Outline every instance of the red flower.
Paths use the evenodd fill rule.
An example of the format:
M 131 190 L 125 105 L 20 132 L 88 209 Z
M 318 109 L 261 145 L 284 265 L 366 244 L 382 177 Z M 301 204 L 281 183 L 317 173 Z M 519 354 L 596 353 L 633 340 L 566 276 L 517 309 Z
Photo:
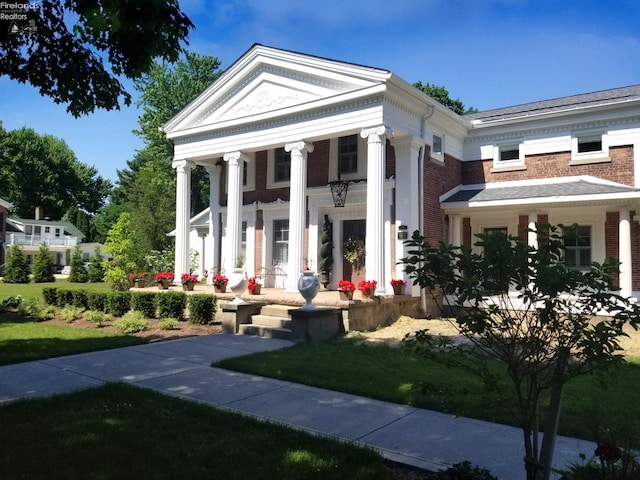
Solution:
M 401 279 L 394 279 L 390 282 L 392 286 L 400 285 L 405 286 L 406 286 L 407 282 Z
M 181 280 L 182 284 L 193 283 L 197 283 L 198 279 L 198 275 L 196 274 L 183 273 L 181 276 Z
M 358 287 L 359 290 L 364 293 L 376 288 L 377 285 L 377 281 L 373 280 L 369 281 L 370 280 L 362 280 L 364 281 L 359 282 Z
M 225 287 L 228 283 L 228 278 L 225 276 L 221 274 L 217 274 L 213 276 L 213 285 L 216 287 L 220 288 Z
M 172 272 L 158 272 L 156 275 L 156 280 L 159 284 L 162 280 L 166 280 L 173 281 L 174 279 L 174 273 Z
M 339 290 L 345 293 L 352 292 L 355 290 L 355 286 L 351 281 L 345 280 L 340 280 L 338 284 L 338 290 Z
M 260 284 L 258 281 L 257 277 L 252 277 L 248 279 L 248 287 L 247 287 L 249 291 L 253 292 Z
M 622 452 L 621 448 L 611 443 L 607 442 L 599 443 L 595 451 L 595 455 L 599 458 L 601 462 L 612 463 L 622 458 Z
M 138 281 L 143 279 L 146 275 L 144 272 L 140 272 L 138 273 L 137 273 L 129 275 L 129 281 L 132 282 Z

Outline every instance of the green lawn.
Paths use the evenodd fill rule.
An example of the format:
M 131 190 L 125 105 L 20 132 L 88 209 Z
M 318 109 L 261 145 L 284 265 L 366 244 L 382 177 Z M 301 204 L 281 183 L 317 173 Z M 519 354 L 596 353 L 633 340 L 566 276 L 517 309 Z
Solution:
M 379 456 L 372 451 L 313 436 L 272 424 L 260 422 L 194 402 L 190 402 L 124 384 L 112 384 L 98 388 L 50 398 L 17 402 L 0 408 L 0 478 L 7 479 L 151 479 L 208 479 L 243 480 L 253 478 L 264 480 L 297 479 L 384 479 L 397 478 L 388 472 Z
M 219 367 L 341 391 L 378 399 L 508 424 L 515 424 L 506 407 L 505 401 L 489 390 L 474 376 L 465 371 L 447 367 L 423 358 L 418 358 L 405 349 L 382 346 L 360 345 L 345 339 L 320 343 L 298 345 L 291 348 L 225 360 L 214 364 Z M 606 376 L 606 389 L 601 386 L 599 379 L 594 376 L 585 376 L 570 382 L 566 390 L 560 428 L 561 434 L 595 440 L 606 429 L 624 436 L 640 431 L 640 365 L 637 359 L 630 359 L 629 364 Z
M 46 287 L 56 286 L 64 288 L 70 288 L 92 290 L 109 291 L 111 286 L 107 283 L 72 283 L 65 279 L 60 279 L 55 282 L 43 283 L 11 284 L 13 283 L 0 283 L 0 300 L 12 296 L 21 295 L 26 298 L 35 297 L 42 299 L 42 289 Z

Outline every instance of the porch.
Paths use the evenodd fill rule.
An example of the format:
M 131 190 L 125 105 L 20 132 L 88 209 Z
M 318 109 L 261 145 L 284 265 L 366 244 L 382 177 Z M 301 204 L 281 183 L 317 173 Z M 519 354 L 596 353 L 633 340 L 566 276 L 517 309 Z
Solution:
M 344 333 L 354 330 L 365 331 L 389 325 L 404 315 L 421 318 L 425 316 L 420 310 L 420 299 L 409 295 L 387 296 L 377 296 L 372 299 L 363 298 L 359 291 L 354 292 L 353 301 L 341 300 L 338 291 L 320 289 L 312 304 L 320 309 L 335 309 L 339 311 L 341 322 L 340 331 Z M 240 297 L 249 304 L 255 304 L 255 316 L 260 314 L 260 306 L 275 306 L 285 310 L 287 306 L 291 309 L 301 308 L 305 302 L 302 296 L 297 292 L 292 292 L 279 288 L 267 288 L 263 286 L 259 295 L 250 294 L 247 289 Z M 213 286 L 202 284 L 196 284 L 193 291 L 184 293 L 191 294 L 208 294 L 215 295 L 218 299 L 218 307 L 215 320 L 222 323 L 224 306 L 230 303 L 235 297 L 232 292 L 222 293 L 216 293 Z M 168 291 L 182 291 L 182 285 L 172 285 Z M 156 285 L 145 288 L 156 290 Z

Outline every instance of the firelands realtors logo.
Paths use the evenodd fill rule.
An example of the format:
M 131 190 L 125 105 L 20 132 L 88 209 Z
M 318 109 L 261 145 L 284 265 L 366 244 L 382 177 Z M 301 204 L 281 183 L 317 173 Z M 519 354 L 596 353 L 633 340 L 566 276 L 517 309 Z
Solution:
M 8 2 L 0 1 L 0 28 L 8 28 L 9 34 L 17 34 L 21 32 L 32 33 L 37 32 L 37 21 L 39 14 L 40 4 L 33 2 Z

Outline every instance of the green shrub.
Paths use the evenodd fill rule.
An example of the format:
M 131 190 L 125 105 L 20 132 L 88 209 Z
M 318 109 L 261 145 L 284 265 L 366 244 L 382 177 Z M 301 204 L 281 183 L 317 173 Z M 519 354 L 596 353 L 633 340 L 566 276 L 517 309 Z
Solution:
M 45 303 L 53 306 L 57 305 L 57 300 L 59 287 L 44 287 L 42 291 Z
M 166 319 L 161 319 L 159 322 L 159 326 L 161 330 L 170 330 L 175 329 L 178 327 L 179 323 L 177 319 L 175 318 L 164 318 Z
M 72 305 L 84 309 L 88 309 L 88 304 L 87 291 L 83 290 L 75 290 L 75 288 L 72 292 Z
M 82 253 L 79 245 L 76 245 L 73 251 L 71 256 L 69 282 L 76 283 L 86 283 L 88 280 L 88 275 L 87 271 L 84 266 L 84 263 L 82 257 Z
M 159 318 L 173 318 L 182 319 L 184 315 L 184 311 L 186 304 L 186 294 L 183 292 L 166 292 L 164 293 L 159 293 L 156 297 L 157 309 L 157 314 Z
M 87 307 L 89 310 L 96 311 L 105 312 L 105 306 L 107 294 L 106 292 L 87 291 Z
M 33 281 L 36 283 L 55 282 L 53 261 L 50 254 L 49 248 L 46 243 L 43 242 L 40 247 L 39 251 L 34 260 L 32 272 Z
M 498 479 L 487 470 L 477 467 L 473 467 L 469 461 L 465 461 L 461 463 L 455 464 L 444 471 L 441 471 L 433 475 L 433 480 L 496 480 Z
M 12 245 L 7 252 L 6 259 L 6 265 L 3 280 L 6 283 L 29 283 L 29 269 L 25 255 L 21 247 L 17 245 Z
M 142 312 L 145 317 L 150 318 L 155 318 L 157 309 L 156 304 L 156 299 L 157 293 L 149 292 L 144 292 L 140 293 L 131 293 L 131 306 L 132 310 Z
M 108 292 L 105 300 L 105 312 L 117 317 L 121 317 L 127 313 L 130 309 L 130 298 L 131 296 L 129 292 L 113 291 Z
M 24 298 L 20 295 L 16 295 L 18 296 L 11 296 L 4 299 L 3 299 L 1 303 L 4 308 L 9 309 L 17 309 L 22 302 Z
M 94 255 L 90 257 L 89 263 L 88 276 L 90 282 L 104 282 L 104 268 L 102 264 L 103 259 L 102 258 L 100 248 L 97 247 L 95 250 Z
M 78 319 L 82 316 L 83 309 L 79 307 L 71 305 L 67 305 L 61 309 L 59 313 L 60 317 L 68 323 L 72 323 L 74 321 Z
M 29 298 L 22 298 L 16 308 L 19 315 L 24 316 L 28 316 L 38 321 L 50 319 L 54 317 L 55 313 L 55 308 L 52 306 L 47 306 L 42 304 L 39 299 L 35 297 Z
M 89 310 L 83 313 L 86 320 L 96 324 L 97 327 L 102 327 L 111 317 L 102 311 L 94 310 Z
M 216 310 L 216 297 L 208 294 L 194 294 L 189 296 L 188 300 L 189 310 L 189 321 L 190 323 L 207 325 L 213 323 Z
M 73 305 L 73 290 L 64 288 L 60 288 L 58 291 L 56 305 L 61 308 L 67 305 Z
M 130 334 L 138 332 L 145 330 L 149 327 L 149 323 L 143 316 L 142 312 L 138 311 L 126 313 L 123 317 L 115 322 L 114 325 L 118 330 L 124 334 Z

